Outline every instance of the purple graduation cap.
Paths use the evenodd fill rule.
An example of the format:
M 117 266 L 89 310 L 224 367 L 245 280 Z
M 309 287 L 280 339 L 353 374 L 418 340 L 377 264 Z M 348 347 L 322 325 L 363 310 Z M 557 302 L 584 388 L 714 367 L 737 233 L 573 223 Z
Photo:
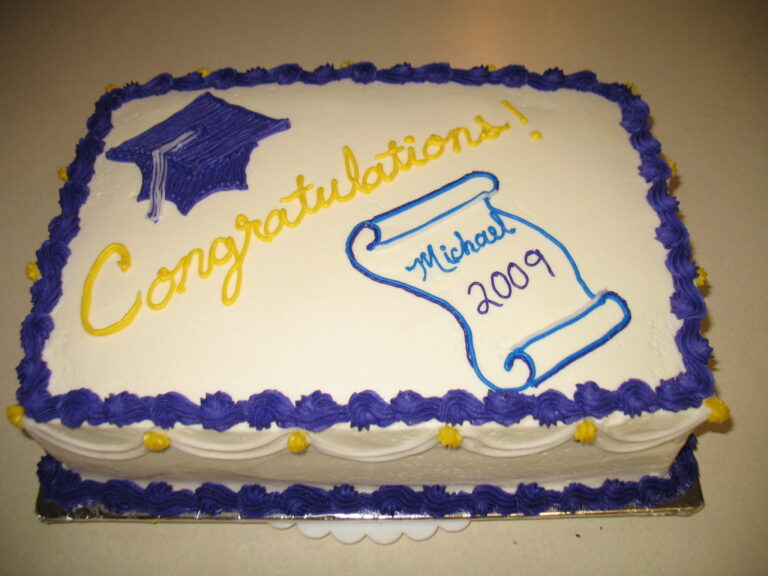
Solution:
M 252 151 L 260 140 L 290 127 L 289 119 L 274 119 L 227 102 L 206 92 L 181 110 L 139 135 L 108 151 L 105 156 L 110 160 L 136 163 L 141 170 L 142 184 L 137 201 L 150 200 L 148 219 L 158 222 L 163 202 L 172 201 L 183 215 L 187 215 L 194 205 L 212 193 L 224 190 L 247 190 L 246 169 Z

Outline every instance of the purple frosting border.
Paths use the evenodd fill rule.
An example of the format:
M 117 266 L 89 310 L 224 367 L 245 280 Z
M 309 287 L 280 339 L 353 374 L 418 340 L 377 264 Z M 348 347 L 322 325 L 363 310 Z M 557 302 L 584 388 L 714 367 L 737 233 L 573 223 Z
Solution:
M 294 517 L 337 515 L 363 513 L 383 516 L 424 515 L 436 518 L 459 514 L 475 516 L 502 515 L 537 515 L 547 511 L 572 512 L 623 509 L 632 506 L 639 508 L 652 508 L 669 502 L 692 487 L 698 478 L 698 465 L 694 455 L 697 440 L 692 435 L 671 467 L 668 478 L 646 476 L 637 481 L 606 480 L 600 487 L 594 488 L 578 483 L 569 484 L 561 491 L 546 489 L 534 484 L 520 484 L 513 493 L 492 485 L 478 485 L 470 492 L 448 492 L 444 486 L 425 486 L 420 490 L 402 486 L 383 486 L 369 493 L 359 492 L 352 485 L 340 485 L 328 490 L 304 485 L 294 485 L 281 492 L 268 492 L 261 484 L 245 485 L 236 491 L 220 484 L 204 483 L 193 490 L 174 490 L 173 486 L 164 482 L 152 482 L 144 488 L 131 481 L 114 479 L 103 482 L 82 479 L 79 474 L 67 470 L 51 456 L 44 456 L 38 466 L 38 475 L 44 500 L 54 502 L 73 518 L 84 508 L 90 512 L 98 508 L 110 514 L 127 515 L 141 515 L 155 518 L 189 516 L 200 518 L 234 514 L 243 519 L 255 519 L 287 515 Z
M 177 78 L 165 73 L 142 85 L 132 83 L 102 95 L 87 123 L 88 134 L 78 142 L 75 159 L 67 169 L 68 180 L 60 190 L 61 213 L 49 223 L 49 237 L 36 254 L 41 276 L 31 287 L 33 308 L 20 327 L 24 357 L 17 368 L 20 384 L 16 397 L 28 416 L 41 423 L 59 418 L 67 426 L 114 424 L 120 426 L 149 419 L 162 428 L 200 423 L 205 428 L 224 430 L 244 421 L 254 428 L 297 427 L 318 431 L 343 422 L 360 429 L 375 426 L 386 427 L 397 421 L 412 424 L 435 419 L 449 424 L 494 422 L 509 426 L 530 415 L 542 425 L 573 422 L 589 416 L 599 418 L 616 411 L 632 416 L 661 409 L 675 411 L 696 407 L 714 393 L 714 379 L 707 364 L 712 352 L 700 329 L 707 308 L 694 280 L 697 274 L 686 228 L 677 216 L 678 201 L 667 192 L 671 169 L 661 155 L 661 144 L 651 136 L 648 106 L 624 84 L 599 82 L 593 72 L 584 71 L 568 75 L 555 68 L 538 75 L 519 65 L 492 70 L 486 67 L 458 69 L 439 63 L 416 67 L 405 64 L 382 70 L 370 63 L 359 63 L 337 69 L 327 64 L 310 72 L 293 63 L 268 70 L 259 67 L 243 73 L 226 67 L 204 76 L 198 72 Z M 572 399 L 552 389 L 534 397 L 514 392 L 490 391 L 482 400 L 463 390 L 451 390 L 441 397 L 423 397 L 413 392 L 402 392 L 388 402 L 371 390 L 353 394 L 346 405 L 337 403 L 330 395 L 318 391 L 294 403 L 278 391 L 268 390 L 238 402 L 222 391 L 205 396 L 198 404 L 175 392 L 145 398 L 125 392 L 102 399 L 89 389 L 79 389 L 55 396 L 48 391 L 50 372 L 41 354 L 53 327 L 51 314 L 62 293 L 61 274 L 70 254 L 69 244 L 79 231 L 79 209 L 87 201 L 96 158 L 104 151 L 105 139 L 112 128 L 111 114 L 126 102 L 169 92 L 299 83 L 319 85 L 346 79 L 359 83 L 457 83 L 470 86 L 489 84 L 517 87 L 528 86 L 541 91 L 568 89 L 594 93 L 620 106 L 621 122 L 640 158 L 639 172 L 649 185 L 647 199 L 661 221 L 655 235 L 667 250 L 666 264 L 672 275 L 674 288 L 670 309 L 684 323 L 675 337 L 686 371 L 655 385 L 631 378 L 616 390 L 607 390 L 592 382 L 579 384 Z

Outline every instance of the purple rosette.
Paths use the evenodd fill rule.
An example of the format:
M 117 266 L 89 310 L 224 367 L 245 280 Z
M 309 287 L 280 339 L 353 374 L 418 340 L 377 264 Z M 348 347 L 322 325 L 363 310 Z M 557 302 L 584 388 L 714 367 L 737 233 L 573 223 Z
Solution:
M 213 394 L 208 394 L 202 399 L 200 412 L 203 428 L 223 431 L 228 429 L 243 421 L 243 416 L 242 403 L 235 403 L 229 395 L 223 392 L 217 392 Z
M 252 395 L 247 400 L 243 409 L 245 420 L 252 427 L 258 430 L 267 429 L 274 423 L 281 427 L 293 427 L 298 425 L 296 418 L 294 405 L 285 395 L 278 391 L 268 390 L 261 393 Z
M 432 397 L 426 398 L 415 392 L 411 391 L 401 391 L 391 402 L 391 406 L 398 421 L 401 421 L 408 425 L 413 425 L 438 418 L 441 404 L 440 399 Z
M 171 428 L 177 423 L 188 425 L 201 423 L 200 414 L 200 407 L 195 404 L 179 393 L 172 392 L 157 396 L 150 403 L 150 418 L 157 425 L 165 429 Z
M 535 407 L 533 413 L 534 418 L 543 426 L 551 426 L 563 422 L 567 424 L 574 422 L 582 418 L 586 415 L 577 404 L 558 391 L 554 390 L 547 390 L 536 398 Z
M 491 390 L 484 399 L 484 405 L 490 416 L 493 421 L 506 426 L 519 423 L 523 418 L 533 415 L 534 409 L 536 402 L 534 397 L 517 392 L 499 391 Z
M 76 428 L 81 426 L 86 422 L 91 425 L 97 426 L 106 422 L 106 418 L 104 404 L 99 397 L 93 392 L 87 389 L 76 389 L 58 397 L 58 401 L 56 407 L 61 419 L 62 424 L 70 428 Z
M 654 393 L 648 384 L 640 380 L 631 380 L 622 384 L 618 391 L 618 397 L 619 409 L 625 414 L 631 416 L 639 416 L 643 411 L 651 412 L 655 412 L 659 407 Z
M 462 390 L 451 390 L 441 399 L 437 419 L 448 424 L 462 424 L 467 421 L 475 425 L 479 425 L 488 422 L 488 415 L 482 402 L 473 395 L 466 391 Z
M 134 394 L 126 392 L 108 396 L 105 400 L 105 414 L 106 420 L 118 426 L 124 426 L 150 419 L 150 412 L 145 400 Z
M 338 405 L 329 394 L 317 391 L 307 396 L 303 396 L 296 404 L 296 413 L 297 425 L 302 428 L 316 432 L 330 427 L 336 424 L 349 421 L 349 413 L 345 406 Z
M 391 406 L 384 401 L 378 394 L 372 391 L 363 391 L 365 392 L 355 393 L 350 397 L 348 408 L 350 419 L 350 425 L 360 430 L 365 429 L 369 429 L 372 424 L 381 427 L 385 427 L 390 425 L 396 421 L 395 413 Z

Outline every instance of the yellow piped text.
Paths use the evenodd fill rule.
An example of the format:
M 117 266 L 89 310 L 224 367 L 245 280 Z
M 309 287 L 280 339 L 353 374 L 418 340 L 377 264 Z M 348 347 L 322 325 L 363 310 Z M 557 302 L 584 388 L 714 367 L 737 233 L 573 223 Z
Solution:
M 516 108 L 506 100 L 502 101 L 502 105 L 515 116 L 516 116 L 519 121 L 521 125 L 528 125 L 528 119 Z
M 92 266 L 85 280 L 81 303 L 81 321 L 84 328 L 88 333 L 95 335 L 108 335 L 120 331 L 133 322 L 142 305 L 141 293 L 138 292 L 133 304 L 120 320 L 101 328 L 94 327 L 90 321 L 90 312 L 92 301 L 92 296 L 95 282 L 105 264 L 113 255 L 117 255 L 117 265 L 123 273 L 131 268 L 131 255 L 126 246 L 120 243 L 112 243 L 101 252 Z
M 383 184 L 393 182 L 403 173 L 441 158 L 447 150 L 459 155 L 468 147 L 477 147 L 488 141 L 497 139 L 510 128 L 509 122 L 499 125 L 488 122 L 482 115 L 475 115 L 473 128 L 461 126 L 450 129 L 444 135 L 432 134 L 419 144 L 413 136 L 406 136 L 401 143 L 391 139 L 384 151 L 374 155 L 375 163 L 363 167 L 351 148 L 345 145 L 341 151 L 344 167 L 344 179 L 333 178 L 328 185 L 322 186 L 308 182 L 303 174 L 297 175 L 295 189 L 280 199 L 281 206 L 273 208 L 261 219 L 251 219 L 242 213 L 235 218 L 234 227 L 238 234 L 214 238 L 207 250 L 196 247 L 179 259 L 173 267 L 161 267 L 145 291 L 138 290 L 131 306 L 120 318 L 109 324 L 96 327 L 91 320 L 91 309 L 94 291 L 99 277 L 112 259 L 122 273 L 127 273 L 133 264 L 129 247 L 119 243 L 111 243 L 97 256 L 85 280 L 81 303 L 81 322 L 87 333 L 100 336 L 111 335 L 124 329 L 134 321 L 144 304 L 151 310 L 160 310 L 169 305 L 175 295 L 185 292 L 190 275 L 206 280 L 217 268 L 226 270 L 221 289 L 221 302 L 228 306 L 236 303 L 242 287 L 244 263 L 250 249 L 252 238 L 266 244 L 275 240 L 284 230 L 298 227 L 307 216 L 315 214 L 336 204 L 350 201 L 359 196 L 371 194 Z M 501 104 L 525 125 L 528 120 L 506 100 Z

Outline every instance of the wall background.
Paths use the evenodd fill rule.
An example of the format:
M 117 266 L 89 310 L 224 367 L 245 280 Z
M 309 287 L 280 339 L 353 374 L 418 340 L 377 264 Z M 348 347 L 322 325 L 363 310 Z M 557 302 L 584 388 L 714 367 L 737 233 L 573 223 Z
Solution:
M 58 212 L 56 168 L 70 163 L 93 104 L 107 84 L 146 81 L 162 71 L 180 75 L 203 66 L 247 68 L 297 62 L 309 69 L 328 62 L 371 60 L 380 66 L 448 61 L 455 66 L 520 63 L 537 72 L 556 65 L 569 72 L 589 68 L 605 81 L 633 81 L 653 110 L 654 133 L 680 169 L 679 197 L 698 261 L 709 273 L 710 340 L 716 351 L 718 388 L 734 415 L 729 431 L 704 433 L 698 453 L 707 508 L 690 518 L 636 518 L 476 522 L 460 534 L 441 533 L 421 544 L 406 539 L 385 547 L 366 542 L 346 547 L 328 538 L 313 542 L 293 530 L 279 531 L 264 525 L 161 525 L 98 523 L 61 526 L 43 526 L 33 514 L 37 485 L 34 470 L 42 451 L 12 426 L 0 424 L 0 557 L 1 574 L 149 574 L 292 573 L 345 574 L 556 573 L 589 574 L 754 573 L 768 572 L 766 475 L 768 471 L 764 414 L 768 400 L 761 361 L 765 358 L 764 328 L 768 323 L 765 300 L 768 198 L 768 115 L 764 101 L 768 85 L 768 7 L 764 2 L 484 1 L 282 1 L 99 1 L 0 3 L 0 58 L 4 80 L 0 93 L 0 377 L 0 401 L 4 407 L 14 402 L 19 326 L 30 305 L 24 268 L 44 238 L 48 221 Z

